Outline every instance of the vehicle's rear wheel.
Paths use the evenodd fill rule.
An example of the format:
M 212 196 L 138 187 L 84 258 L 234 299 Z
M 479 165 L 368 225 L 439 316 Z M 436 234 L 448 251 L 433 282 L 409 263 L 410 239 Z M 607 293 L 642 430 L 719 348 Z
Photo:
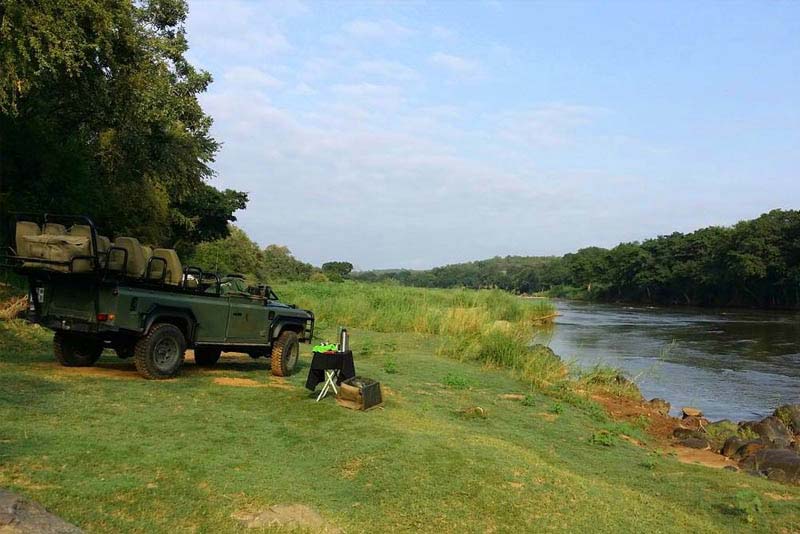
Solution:
M 299 343 L 297 334 L 292 331 L 283 331 L 280 335 L 277 341 L 274 343 L 271 354 L 271 367 L 273 375 L 282 377 L 291 375 L 296 370 L 299 359 Z
M 54 334 L 54 353 L 57 360 L 61 365 L 71 367 L 82 367 L 94 365 L 100 357 L 104 347 L 102 341 L 65 332 L 59 331 Z
M 172 324 L 166 323 L 160 323 L 152 327 L 149 333 L 138 341 L 135 348 L 134 361 L 137 369 L 142 376 L 149 379 L 164 379 L 173 377 L 177 375 L 184 360 L 186 346 L 186 342 L 183 334 L 179 328 Z
M 221 350 L 217 348 L 198 348 L 200 347 L 194 349 L 194 355 L 195 363 L 200 366 L 213 366 L 219 359 L 221 354 Z

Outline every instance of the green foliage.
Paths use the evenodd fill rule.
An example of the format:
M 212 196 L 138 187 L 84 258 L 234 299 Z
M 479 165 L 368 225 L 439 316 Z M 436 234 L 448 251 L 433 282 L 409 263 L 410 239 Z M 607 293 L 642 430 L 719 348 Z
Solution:
M 563 413 L 564 409 L 562 404 L 558 402 L 556 402 L 550 407 L 549 411 L 550 413 L 558 415 Z
M 529 394 L 526 394 L 524 398 L 523 398 L 521 402 L 523 406 L 530 407 L 532 407 L 536 405 L 536 399 L 533 395 Z
M 739 515 L 748 523 L 753 523 L 756 519 L 758 515 L 762 513 L 764 508 L 759 494 L 752 490 L 744 490 L 735 493 L 732 508 L 735 514 Z
M 470 383 L 467 378 L 457 374 L 449 373 L 443 378 L 442 383 L 447 387 L 453 389 L 465 389 L 469 387 Z
M 384 372 L 388 374 L 397 374 L 398 370 L 396 358 L 388 356 L 385 361 L 383 367 Z
M 322 268 L 323 273 L 329 276 L 336 275 L 341 278 L 346 278 L 350 274 L 353 269 L 353 266 L 351 262 L 338 261 L 329 262 L 323 263 Z
M 185 254 L 200 240 L 224 237 L 235 210 L 245 207 L 246 194 L 232 191 L 219 192 L 206 184 L 218 145 L 209 133 L 212 119 L 203 113 L 197 98 L 212 80 L 208 73 L 195 69 L 185 58 L 188 47 L 184 30 L 186 4 L 181 0 L 156 0 L 100 2 L 93 0 L 41 1 L 6 0 L 0 9 L 0 163 L 3 173 L 0 185 L 0 203 L 6 211 L 90 214 L 105 235 L 134 235 L 144 242 L 177 246 Z
M 202 243 L 197 246 L 193 256 L 186 262 L 190 265 L 197 266 L 207 271 L 219 273 L 223 275 L 233 273 L 248 274 L 259 273 L 264 261 L 263 253 L 259 248 L 242 230 L 236 227 L 231 227 L 229 236 L 223 239 Z
M 593 432 L 588 441 L 592 444 L 604 447 L 611 447 L 617 444 L 617 439 L 615 435 L 610 432 L 606 430 L 602 430 L 595 432 Z
M 261 267 L 258 271 L 258 277 L 271 283 L 282 280 L 289 281 L 309 280 L 314 268 L 309 264 L 296 260 L 287 247 L 278 245 L 269 245 L 263 252 L 263 262 Z
M 559 258 L 525 257 L 506 257 L 441 267 L 426 271 L 389 271 L 358 273 L 352 277 L 366 281 L 395 280 L 402 284 L 426 287 L 497 287 L 520 293 L 543 292 L 555 297 L 709 306 L 724 305 L 763 307 L 800 307 L 800 210 L 773 210 L 753 220 L 743 221 L 731 227 L 709 227 L 686 234 L 675 233 L 639 242 L 621 244 L 609 250 L 591 246 Z

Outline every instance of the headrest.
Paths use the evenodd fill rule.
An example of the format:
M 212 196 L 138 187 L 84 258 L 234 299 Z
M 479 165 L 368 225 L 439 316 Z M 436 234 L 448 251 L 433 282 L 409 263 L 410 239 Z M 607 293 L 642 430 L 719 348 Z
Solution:
M 152 254 L 150 277 L 152 279 L 161 279 L 163 270 L 165 266 L 164 262 L 155 260 L 156 257 L 165 260 L 167 270 L 163 280 L 170 285 L 180 285 L 183 274 L 181 263 L 175 250 L 159 248 L 154 250 Z
M 37 223 L 28 221 L 18 221 L 16 224 L 16 236 L 15 234 L 16 252 L 19 257 L 31 257 L 29 242 L 24 238 L 28 236 L 37 236 L 41 234 L 40 226 Z
M 46 223 L 43 228 L 42 233 L 48 235 L 66 235 L 67 233 L 66 227 L 64 225 L 55 223 Z
M 128 237 L 117 237 L 114 243 L 114 247 L 123 249 L 127 251 L 127 263 L 125 271 L 127 275 L 135 277 L 141 277 L 144 273 L 146 262 L 145 264 L 143 249 L 139 242 L 136 238 Z M 109 264 L 109 268 L 115 270 L 122 270 L 123 266 L 124 256 L 122 252 L 118 250 L 112 250 Z

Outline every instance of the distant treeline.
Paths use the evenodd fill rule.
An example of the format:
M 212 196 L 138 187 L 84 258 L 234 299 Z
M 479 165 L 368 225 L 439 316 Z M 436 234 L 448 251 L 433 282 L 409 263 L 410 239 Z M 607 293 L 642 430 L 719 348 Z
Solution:
M 743 221 L 731 227 L 708 227 L 687 234 L 675 233 L 640 242 L 622 243 L 611 249 L 591 247 L 560 257 L 506 257 L 446 266 L 423 271 L 400 270 L 353 273 L 352 277 L 364 281 L 394 280 L 402 284 L 425 287 L 496 287 L 519 293 L 547 292 L 552 295 L 602 300 L 709 306 L 731 306 L 800 308 L 800 210 L 774 210 L 753 220 Z

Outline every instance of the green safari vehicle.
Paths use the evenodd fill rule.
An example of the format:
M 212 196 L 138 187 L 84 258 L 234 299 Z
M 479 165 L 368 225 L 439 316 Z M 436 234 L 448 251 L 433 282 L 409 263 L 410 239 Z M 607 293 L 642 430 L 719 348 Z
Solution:
M 195 362 L 203 367 L 215 364 L 223 352 L 245 353 L 254 358 L 270 357 L 272 374 L 286 377 L 296 370 L 299 358 L 299 343 L 312 341 L 314 325 L 314 313 L 281 302 L 268 285 L 248 286 L 240 275 L 221 276 L 192 266 L 183 267 L 175 250 L 142 246 L 135 238 L 120 236 L 113 241 L 99 234 L 89 217 L 15 215 L 14 243 L 4 262 L 28 278 L 30 291 L 29 320 L 54 331 L 54 351 L 56 359 L 64 366 L 92 366 L 107 347 L 113 349 L 120 358 L 132 358 L 139 373 L 147 379 L 172 378 L 180 372 L 186 349 L 193 349 Z

